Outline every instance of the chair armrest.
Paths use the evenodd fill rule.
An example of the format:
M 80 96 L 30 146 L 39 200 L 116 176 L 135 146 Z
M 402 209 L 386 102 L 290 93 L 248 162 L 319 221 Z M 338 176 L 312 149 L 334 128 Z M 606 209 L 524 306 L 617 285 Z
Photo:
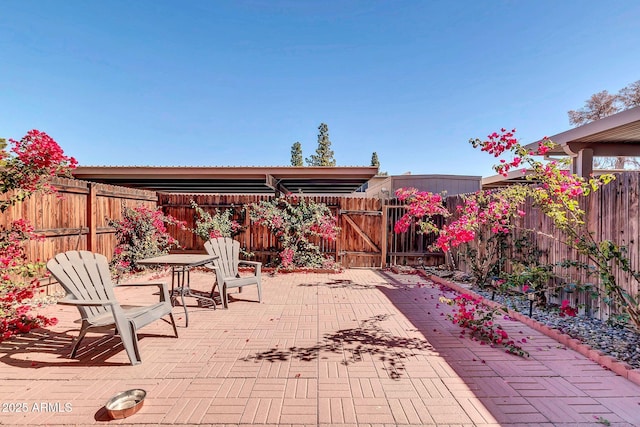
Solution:
M 261 267 L 262 263 L 260 262 L 252 261 L 240 260 L 239 263 L 240 264 L 248 265 L 257 267 Z
M 239 260 L 240 265 L 241 264 L 254 265 L 260 265 L 263 263 L 259 262 L 246 260 Z
M 240 260 L 238 264 L 241 265 L 246 265 L 250 266 L 254 268 L 254 275 L 260 277 L 261 275 L 261 268 L 262 264 L 261 262 L 251 261 Z
M 168 285 L 164 282 L 146 282 L 144 283 L 130 283 L 120 284 L 116 287 L 131 286 L 137 287 L 148 286 L 157 286 L 160 292 L 160 301 L 169 301 Z
M 133 286 L 160 286 L 165 285 L 165 282 L 146 282 L 144 283 L 130 283 L 118 284 L 114 284 L 114 287 Z
M 71 299 L 65 298 L 57 301 L 57 304 L 63 305 L 78 306 L 111 306 L 118 303 L 114 300 L 105 300 L 97 301 L 93 300 Z

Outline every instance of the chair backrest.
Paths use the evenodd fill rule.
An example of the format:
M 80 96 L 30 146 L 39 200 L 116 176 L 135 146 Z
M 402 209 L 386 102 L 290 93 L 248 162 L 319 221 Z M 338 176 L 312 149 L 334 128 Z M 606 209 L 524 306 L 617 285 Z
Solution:
M 240 247 L 240 243 L 229 237 L 219 237 L 207 241 L 204 246 L 208 254 L 215 255 L 219 257 L 213 261 L 213 264 L 219 274 L 226 278 L 231 277 L 236 277 L 238 274 L 238 270 Z
M 76 299 L 94 301 L 115 300 L 115 295 L 107 258 L 103 255 L 86 251 L 69 251 L 57 255 L 47 263 L 47 268 L 69 295 Z M 99 306 L 95 307 L 77 306 L 83 318 L 87 319 L 105 312 L 108 308 Z

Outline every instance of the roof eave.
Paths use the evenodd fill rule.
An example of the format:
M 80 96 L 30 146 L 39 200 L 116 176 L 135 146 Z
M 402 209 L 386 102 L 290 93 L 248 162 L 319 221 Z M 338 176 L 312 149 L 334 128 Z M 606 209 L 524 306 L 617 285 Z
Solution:
M 558 146 L 551 150 L 546 155 L 562 155 L 577 156 L 577 151 L 570 144 L 584 141 L 586 139 L 590 140 L 584 144 L 590 142 L 618 142 L 616 143 L 640 142 L 640 133 L 636 139 L 630 139 L 625 137 L 628 133 L 625 128 L 640 122 L 640 107 L 635 107 L 621 112 L 554 135 L 548 138 Z M 534 151 L 538 148 L 538 144 L 545 139 L 541 139 L 525 146 L 527 150 Z

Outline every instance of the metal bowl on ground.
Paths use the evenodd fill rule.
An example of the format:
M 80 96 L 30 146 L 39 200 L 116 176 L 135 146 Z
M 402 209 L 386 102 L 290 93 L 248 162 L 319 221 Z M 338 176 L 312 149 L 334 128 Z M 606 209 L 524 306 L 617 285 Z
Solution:
M 146 396 L 146 391 L 141 389 L 132 389 L 117 394 L 107 401 L 105 405 L 107 412 L 112 419 L 120 419 L 128 417 L 138 412 L 143 405 L 144 400 Z

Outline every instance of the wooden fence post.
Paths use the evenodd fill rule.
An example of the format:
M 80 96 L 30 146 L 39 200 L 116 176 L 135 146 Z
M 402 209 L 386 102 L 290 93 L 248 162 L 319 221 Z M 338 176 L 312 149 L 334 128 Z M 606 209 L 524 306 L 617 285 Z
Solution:
M 336 225 L 341 229 L 336 239 L 335 246 L 335 262 L 342 265 L 342 261 L 347 257 L 341 257 L 340 253 L 342 246 L 342 241 L 345 237 L 344 226 L 342 218 L 342 204 L 340 201 L 336 213 Z
M 388 205 L 386 204 L 386 200 L 383 199 L 382 204 L 382 216 L 380 229 L 381 231 L 381 268 L 385 268 L 386 266 L 387 251 L 388 241 L 388 225 L 387 223 L 389 219 L 388 212 Z
M 96 189 L 97 185 L 96 183 L 89 183 L 89 191 L 87 196 L 86 211 L 86 216 L 88 231 L 86 245 L 86 250 L 91 251 L 97 251 L 97 193 Z
M 243 204 L 241 209 L 244 209 L 244 229 L 245 227 L 244 236 L 244 242 L 243 244 L 246 249 L 248 253 L 252 253 L 253 247 L 251 236 L 251 208 L 249 204 Z

